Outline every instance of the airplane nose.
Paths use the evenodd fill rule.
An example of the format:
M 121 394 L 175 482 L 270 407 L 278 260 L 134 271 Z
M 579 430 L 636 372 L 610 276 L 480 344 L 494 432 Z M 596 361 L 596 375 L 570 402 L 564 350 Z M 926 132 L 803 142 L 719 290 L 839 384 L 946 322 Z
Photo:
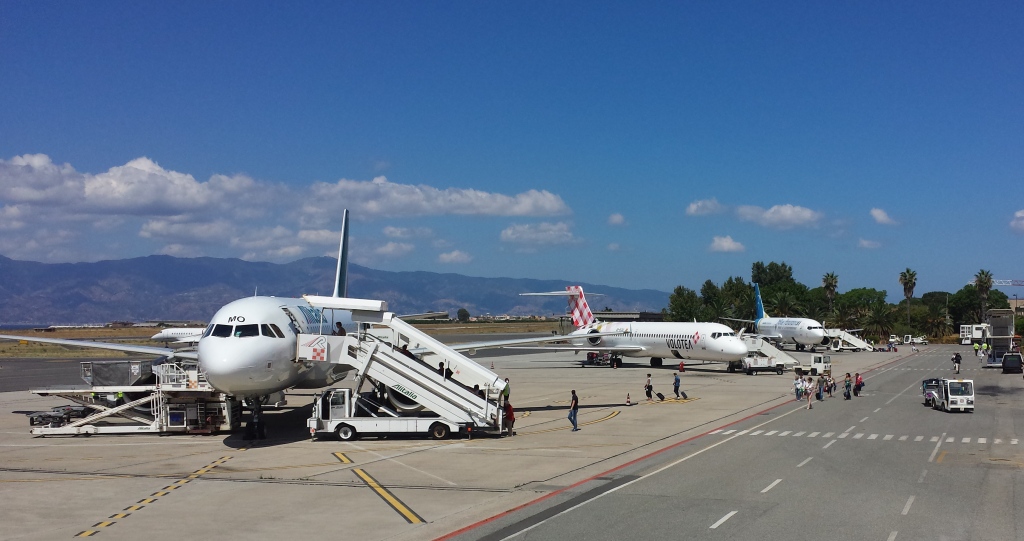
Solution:
M 745 358 L 748 352 L 746 344 L 738 338 L 734 338 L 725 345 L 725 352 L 730 355 L 735 356 L 737 360 Z
M 246 388 L 251 382 L 245 375 L 248 369 L 255 366 L 239 353 L 238 344 L 229 338 L 200 339 L 198 350 L 198 355 L 200 367 L 205 374 L 208 382 L 219 391 L 229 394 L 238 394 L 247 390 Z

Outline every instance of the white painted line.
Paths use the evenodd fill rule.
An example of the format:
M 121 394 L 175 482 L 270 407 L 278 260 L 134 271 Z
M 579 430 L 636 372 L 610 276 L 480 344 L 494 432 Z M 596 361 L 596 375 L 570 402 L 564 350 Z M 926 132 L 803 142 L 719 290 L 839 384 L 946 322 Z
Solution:
M 835 433 L 833 432 L 827 432 L 821 437 L 825 438 L 829 438 L 832 437 Z
M 797 432 L 792 435 L 793 437 L 797 437 L 801 436 L 807 432 L 804 431 L 799 431 L 801 432 Z
M 903 509 L 901 514 L 905 516 L 906 515 L 908 514 L 911 507 L 914 501 L 915 497 L 914 495 L 910 496 L 904 508 Z
M 879 434 L 870 434 L 867 439 L 870 440 L 872 440 L 877 439 L 878 435 Z
M 743 435 L 749 432 L 750 430 L 748 429 L 746 430 L 744 430 L 737 433 L 737 435 Z
M 953 437 L 949 437 L 947 438 L 946 439 L 946 443 L 951 443 L 955 441 L 955 438 Z
M 918 482 L 919 483 L 923 483 L 926 475 L 927 473 L 927 469 L 924 469 L 919 477 Z
M 856 425 L 855 425 L 853 426 L 852 426 L 845 431 L 843 432 L 852 432 L 856 427 Z
M 907 435 L 903 435 L 898 438 L 898 441 L 906 441 L 908 437 Z
M 861 422 L 859 423 L 862 423 L 866 421 L 869 417 L 865 417 L 859 421 Z
M 782 479 L 778 479 L 776 480 L 761 491 L 762 494 L 767 492 L 773 488 L 782 481 Z
M 887 441 L 892 439 L 893 437 L 893 435 L 886 435 L 883 437 L 883 441 Z
M 961 443 L 970 443 L 971 438 L 967 437 L 964 438 L 963 437 Z
M 799 464 L 797 466 L 798 468 L 801 467 L 811 461 L 813 457 L 808 457 Z
M 987 438 L 978 438 L 978 443 L 981 444 L 986 444 L 987 442 Z
M 807 435 L 809 436 L 806 437 L 813 438 L 820 434 L 820 432 L 813 432 Z
M 880 411 L 881 409 L 882 408 L 877 408 L 872 412 L 876 413 Z
M 915 442 L 919 442 L 923 440 L 923 436 L 916 436 L 914 440 Z
M 731 429 L 723 432 L 724 435 L 728 435 L 733 433 L 737 431 L 735 429 Z
M 929 442 L 935 442 L 939 441 L 939 437 L 934 437 L 934 436 L 929 439 Z
M 897 398 L 907 391 L 911 389 L 912 388 L 917 387 L 920 385 L 917 383 L 913 383 L 899 393 L 894 396 L 888 401 L 884 405 L 888 405 L 891 403 Z M 876 412 L 878 411 L 877 409 Z
M 1011 445 L 1017 445 L 1018 443 L 1018 439 L 1011 439 L 1010 442 Z
M 427 476 L 432 477 L 453 486 L 458 486 L 457 483 L 451 481 L 404 463 L 392 457 L 389 457 L 353 443 L 349 443 L 348 445 L 365 452 L 368 452 L 380 458 L 394 463 Z
M 734 510 L 724 516 L 708 528 L 711 529 L 715 529 L 726 521 L 739 511 Z
M 823 445 L 823 449 L 827 449 L 829 447 L 837 441 L 838 440 L 834 439 L 832 440 L 824 446 Z
M 930 456 L 928 460 L 929 463 L 933 462 L 936 455 L 942 443 L 942 438 L 946 437 L 944 432 L 943 435 L 937 438 L 938 441 Z M 933 438 L 933 442 L 936 439 L 936 438 Z
M 785 436 L 791 433 L 791 431 L 784 431 L 780 433 L 779 432 L 778 436 Z
M 1001 444 L 1004 442 L 1000 439 L 995 439 L 994 442 L 994 444 Z
M 843 439 L 847 437 L 849 434 L 848 432 L 844 432 L 838 436 L 839 439 Z
M 892 531 L 887 539 L 887 541 L 895 541 L 898 532 L 896 531 Z
M 723 431 L 721 430 L 723 429 L 718 429 L 713 431 L 712 431 L 708 434 L 717 434 Z
M 858 439 L 862 438 L 865 434 L 866 433 L 858 433 L 853 436 L 853 439 Z
M 776 434 L 779 431 L 773 430 L 765 433 L 764 435 L 769 436 Z
M 750 435 L 757 435 L 762 433 L 764 431 L 762 430 L 757 430 L 752 432 L 751 431 Z

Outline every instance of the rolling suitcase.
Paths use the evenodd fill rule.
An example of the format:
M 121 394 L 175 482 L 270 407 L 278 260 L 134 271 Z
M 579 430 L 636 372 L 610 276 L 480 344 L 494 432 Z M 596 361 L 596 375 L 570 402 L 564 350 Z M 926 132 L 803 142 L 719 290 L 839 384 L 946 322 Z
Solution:
M 664 401 L 665 400 L 665 396 L 661 393 L 659 391 L 656 395 L 660 401 Z

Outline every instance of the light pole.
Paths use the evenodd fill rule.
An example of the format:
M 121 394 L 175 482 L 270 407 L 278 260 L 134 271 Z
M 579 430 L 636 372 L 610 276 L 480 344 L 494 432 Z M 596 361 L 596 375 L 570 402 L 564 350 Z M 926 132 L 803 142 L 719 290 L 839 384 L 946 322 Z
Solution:
M 1018 302 L 1016 292 L 1013 296 L 1014 298 L 1014 302 L 1011 322 L 1012 320 L 1011 343 L 1011 351 L 1014 349 L 1013 336 L 1016 335 L 1015 318 L 1016 312 L 1018 308 Z

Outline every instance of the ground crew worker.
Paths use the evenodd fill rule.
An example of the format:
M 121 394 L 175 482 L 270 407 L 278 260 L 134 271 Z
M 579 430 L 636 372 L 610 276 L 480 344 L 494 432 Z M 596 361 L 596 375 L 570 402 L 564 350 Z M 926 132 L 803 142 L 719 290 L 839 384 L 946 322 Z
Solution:
M 979 353 L 980 347 L 981 346 L 977 343 L 975 343 L 973 347 L 975 352 L 976 357 L 980 357 Z

